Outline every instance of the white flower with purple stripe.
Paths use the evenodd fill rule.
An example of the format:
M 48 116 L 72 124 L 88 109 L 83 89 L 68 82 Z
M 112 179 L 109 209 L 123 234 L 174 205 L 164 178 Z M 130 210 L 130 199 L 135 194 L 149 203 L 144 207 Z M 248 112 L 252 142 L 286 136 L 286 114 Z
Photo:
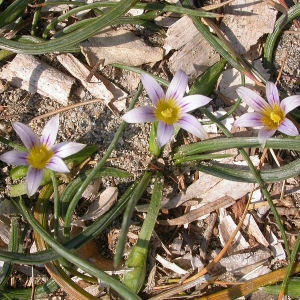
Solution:
M 242 100 L 250 107 L 254 109 L 255 112 L 246 113 L 237 119 L 234 124 L 235 126 L 244 127 L 261 127 L 258 134 L 258 137 L 263 146 L 269 137 L 273 136 L 276 131 L 277 130 L 289 136 L 297 136 L 299 133 L 295 125 L 285 116 L 291 111 L 300 105 L 300 95 L 289 96 L 280 102 L 278 90 L 274 83 L 270 82 L 267 82 L 266 87 L 266 92 L 267 102 L 259 95 L 248 88 L 244 87 L 240 87 L 237 89 L 237 93 Z
M 86 146 L 83 144 L 71 142 L 66 142 L 55 144 L 55 142 L 59 126 L 59 117 L 55 116 L 48 121 L 43 130 L 41 138 L 40 138 L 33 132 L 31 128 L 26 125 L 19 122 L 14 122 L 12 125 L 17 134 L 29 152 L 25 152 L 13 150 L 0 155 L 0 160 L 8 164 L 17 165 L 29 166 L 29 167 L 26 179 L 27 193 L 30 197 L 36 192 L 42 180 L 45 168 L 62 173 L 68 173 L 69 169 L 68 168 L 62 159 L 79 151 Z
M 174 125 L 177 125 L 196 136 L 202 139 L 206 137 L 206 133 L 203 127 L 197 119 L 188 113 L 188 112 L 205 105 L 211 101 L 211 98 L 201 95 L 191 95 L 184 97 L 188 82 L 187 75 L 181 70 L 179 70 L 172 80 L 166 93 L 165 93 L 160 85 L 156 82 L 154 78 L 146 74 L 142 74 L 141 79 L 144 86 L 152 102 L 153 106 L 146 106 L 133 109 L 126 113 L 123 117 L 124 120 L 129 123 L 138 123 L 158 121 L 157 136 L 157 142 L 160 147 L 164 146 L 170 139 L 174 132 Z

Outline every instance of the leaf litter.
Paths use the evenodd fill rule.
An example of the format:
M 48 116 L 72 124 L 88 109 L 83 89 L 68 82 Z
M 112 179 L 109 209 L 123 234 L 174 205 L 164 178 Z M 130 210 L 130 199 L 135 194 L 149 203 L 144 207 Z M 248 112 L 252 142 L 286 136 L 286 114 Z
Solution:
M 12 120 L 29 122 L 31 118 L 73 103 L 99 98 L 99 103 L 74 109 L 62 114 L 63 124 L 60 135 L 62 140 L 66 137 L 86 143 L 95 142 L 101 144 L 98 152 L 93 159 L 97 161 L 108 145 L 120 122 L 118 116 L 126 111 L 126 97 L 135 93 L 139 79 L 135 77 L 136 85 L 131 82 L 133 75 L 129 72 L 112 67 L 110 63 L 120 63 L 133 66 L 141 66 L 168 79 L 181 67 L 193 80 L 221 58 L 194 27 L 189 17 L 173 17 L 172 25 L 166 31 L 166 36 L 150 35 L 137 27 L 125 28 L 107 28 L 101 34 L 81 44 L 81 50 L 87 62 L 83 62 L 73 54 L 44 55 L 47 64 L 35 57 L 25 57 L 19 54 L 9 62 L 1 65 L 1 78 L 10 85 L 1 92 L 2 115 L 0 125 L 6 137 L 13 137 L 10 125 Z M 195 297 L 205 292 L 210 293 L 214 291 L 213 281 L 223 281 L 229 283 L 248 280 L 270 272 L 275 269 L 285 265 L 286 258 L 280 235 L 268 206 L 259 191 L 253 192 L 253 184 L 234 182 L 198 172 L 193 173 L 185 170 L 184 178 L 186 190 L 180 191 L 173 178 L 168 181 L 155 233 L 156 237 L 155 256 L 152 260 L 153 272 L 144 297 L 149 298 L 172 279 L 183 280 L 185 275 L 202 268 L 219 254 L 237 226 L 245 206 L 241 201 L 252 194 L 252 204 L 234 241 L 219 262 L 202 282 L 192 293 Z M 218 26 L 234 50 L 261 65 L 260 58 L 261 41 L 266 34 L 273 31 L 277 11 L 266 2 L 241 1 L 237 0 L 225 7 L 222 12 L 224 16 Z M 147 168 L 151 160 L 147 150 L 150 127 L 146 124 L 128 127 L 108 163 L 133 173 L 135 179 Z M 104 176 L 89 196 L 82 200 L 86 209 L 85 213 L 74 215 L 74 234 L 77 227 L 99 218 L 116 201 L 118 185 L 122 191 L 131 180 L 114 180 Z M 278 201 L 276 205 L 289 234 L 290 244 L 294 243 L 300 227 L 299 204 L 299 177 L 287 181 L 282 193 L 274 197 Z M 102 268 L 112 271 L 112 254 L 115 250 L 114 240 L 107 240 L 116 232 L 118 238 L 120 224 L 116 223 L 81 251 L 80 255 L 89 259 Z M 236 99 L 235 90 L 241 83 L 236 69 L 229 68 L 224 71 L 216 90 L 213 108 L 222 107 L 227 112 Z M 46 85 L 55 85 L 50 92 L 39 88 L 33 90 L 30 74 L 20 74 L 17 68 L 34 69 L 44 67 L 42 73 L 50 71 L 52 77 L 46 77 Z M 1 191 L 1 220 L 0 233 L 2 248 L 7 248 L 9 236 L 9 219 L 12 214 L 10 206 L 2 206 L 8 200 L 6 194 Z M 285 72 L 280 81 L 281 86 L 295 86 L 294 82 L 299 79 L 299 58 L 298 67 L 292 63 L 285 64 Z M 136 241 L 144 216 L 138 209 L 128 236 L 127 247 L 131 247 Z M 281 45 L 276 55 L 281 58 L 275 62 L 280 67 L 285 45 Z M 286 159 L 294 159 L 279 151 L 276 155 L 283 165 Z M 3 167 L 2 186 L 7 182 L 8 167 Z M 34 128 L 40 130 L 45 122 L 42 118 L 33 124 Z M 26 284 L 15 275 L 13 287 Z M 103 62 L 90 78 L 91 70 L 99 60 Z M 292 52 L 300 38 L 295 34 L 288 37 L 295 43 Z M 38 88 L 44 79 L 42 75 L 33 82 Z M 97 285 L 93 295 L 104 299 Z M 17 272 L 30 278 L 30 274 L 20 267 Z M 161 41 L 159 45 L 148 45 L 150 40 Z M 57 90 L 62 87 L 67 95 L 61 100 L 62 93 Z M 259 89 L 251 79 L 245 83 Z M 35 275 L 44 282 L 46 274 Z M 268 70 L 263 70 L 264 78 L 269 78 Z M 142 96 L 140 103 L 147 103 L 148 99 Z M 269 184 L 270 191 L 275 190 L 275 184 Z M 168 161 L 168 147 L 163 158 Z M 191 136 L 184 136 L 185 141 L 190 142 Z M 274 159 L 269 155 L 268 161 L 271 165 Z M 108 107 L 111 101 L 117 110 Z M 219 131 L 215 130 L 210 136 L 216 136 Z M 34 242 L 30 237 L 28 243 L 34 246 Z M 258 149 L 248 149 L 258 154 Z M 254 207 L 259 203 L 263 205 L 258 208 Z M 100 187 L 104 192 L 99 194 Z M 224 95 L 229 102 L 224 101 Z M 235 207 L 241 205 L 240 210 Z

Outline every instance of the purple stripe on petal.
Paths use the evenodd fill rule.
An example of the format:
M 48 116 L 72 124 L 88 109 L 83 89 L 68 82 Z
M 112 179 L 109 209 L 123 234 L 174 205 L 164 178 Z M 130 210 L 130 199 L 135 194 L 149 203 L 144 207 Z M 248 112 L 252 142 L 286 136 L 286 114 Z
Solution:
M 245 103 L 256 111 L 261 112 L 268 104 L 262 97 L 250 89 L 245 87 L 240 87 L 236 90 L 238 95 Z
M 48 147 L 52 147 L 54 144 L 56 139 L 59 126 L 59 117 L 57 114 L 56 116 L 50 119 L 46 124 L 42 132 L 42 135 L 40 141 L 43 144 L 47 145 Z
M 43 169 L 37 169 L 29 167 L 26 179 L 27 191 L 28 196 L 32 196 L 37 190 L 40 185 L 41 182 L 43 177 L 44 171 Z
M 186 74 L 181 70 L 178 70 L 174 76 L 170 84 L 166 93 L 166 99 L 170 99 L 171 98 L 179 102 L 183 97 L 187 87 L 188 82 L 188 78 Z
M 162 122 L 160 122 L 158 123 L 157 134 L 157 140 L 159 147 L 163 147 L 171 138 L 173 134 L 174 130 L 174 129 L 173 125 L 168 125 Z
M 46 167 L 47 168 L 56 172 L 65 173 L 69 173 L 70 171 L 62 159 L 57 156 L 53 156 L 50 161 Z
M 266 87 L 266 96 L 269 103 L 269 104 L 273 106 L 275 104 L 279 105 L 280 103 L 279 95 L 278 90 L 275 84 L 271 82 L 267 82 Z
M 156 120 L 155 115 L 154 117 L 154 112 L 152 107 L 144 106 L 142 107 L 138 107 L 131 110 L 124 114 L 122 118 L 127 122 L 130 123 L 138 123 L 151 122 Z
M 283 110 L 284 110 L 285 114 L 289 113 L 291 111 L 297 107 L 300 106 L 300 95 L 293 95 L 295 96 L 290 96 L 282 100 L 280 105 Z
M 269 130 L 265 128 L 263 128 L 259 130 L 258 134 L 258 138 L 263 147 L 265 147 L 266 140 L 271 137 L 273 136 L 276 131 L 277 130 Z
M 185 130 L 202 139 L 204 139 L 208 136 L 207 135 L 203 127 L 197 119 L 193 116 L 189 114 L 184 114 L 178 122 L 178 125 Z
M 208 97 L 201 95 L 190 95 L 185 97 L 180 100 L 179 104 L 181 108 L 181 112 L 184 113 L 188 112 L 203 106 L 209 103 L 212 99 Z
M 264 126 L 264 125 L 261 120 L 262 117 L 261 114 L 254 112 L 250 112 L 252 113 L 247 113 L 238 118 L 234 123 L 234 126 L 243 127 L 249 127 Z
M 26 152 L 24 152 L 12 150 L 13 151 L 9 151 L 1 155 L 0 156 L 0 160 L 8 164 L 15 165 L 22 165 L 24 166 L 29 165 L 27 161 L 28 153 Z
M 143 85 L 149 96 L 149 97 L 155 106 L 159 99 L 161 99 L 165 98 L 165 94 L 162 88 L 156 81 L 153 77 L 145 73 L 144 72 L 141 76 L 141 78 Z
M 25 146 L 28 150 L 30 149 L 35 145 L 39 145 L 40 143 L 38 136 L 33 132 L 31 128 L 24 124 L 19 122 L 14 122 L 12 125 L 17 134 L 20 138 Z
M 83 149 L 86 145 L 84 144 L 72 142 L 63 142 L 53 146 L 51 150 L 53 151 L 55 155 L 59 157 L 64 158 L 71 155 L 76 153 Z
M 286 118 L 285 118 L 281 124 L 278 128 L 277 130 L 287 135 L 292 136 L 297 136 L 299 133 L 296 126 L 294 125 L 292 121 Z

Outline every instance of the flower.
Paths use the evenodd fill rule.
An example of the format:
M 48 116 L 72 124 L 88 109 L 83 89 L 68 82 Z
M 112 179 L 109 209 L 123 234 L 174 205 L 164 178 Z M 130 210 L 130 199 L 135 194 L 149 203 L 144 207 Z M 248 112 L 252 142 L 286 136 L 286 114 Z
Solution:
M 187 75 L 182 70 L 178 70 L 172 80 L 166 93 L 165 94 L 161 86 L 157 83 L 153 77 L 144 73 L 141 77 L 142 82 L 152 102 L 153 106 L 144 106 L 133 109 L 126 113 L 123 117 L 124 120 L 129 123 L 138 123 L 158 121 L 157 136 L 158 145 L 162 147 L 169 141 L 173 134 L 175 124 L 196 136 L 202 139 L 205 138 L 206 134 L 204 129 L 198 120 L 193 116 L 187 113 L 188 112 L 205 105 L 212 99 L 202 95 L 190 95 L 183 98 L 188 82 Z
M 276 131 L 277 130 L 289 136 L 296 136 L 299 134 L 295 125 L 285 116 L 291 111 L 300 105 L 300 95 L 289 96 L 280 102 L 278 90 L 274 83 L 270 82 L 267 82 L 266 87 L 266 92 L 267 102 L 261 97 L 259 95 L 248 88 L 244 87 L 240 87 L 237 89 L 237 93 L 242 100 L 246 102 L 247 105 L 254 109 L 255 112 L 246 113 L 237 119 L 234 124 L 235 126 L 252 127 L 258 126 L 263 128 L 259 129 L 258 137 L 263 146 L 269 137 L 273 136 Z
M 58 172 L 65 173 L 70 171 L 62 159 L 79 151 L 86 146 L 83 144 L 71 142 L 63 142 L 58 144 L 54 144 L 56 139 L 59 125 L 59 117 L 55 116 L 48 121 L 43 130 L 40 140 L 37 135 L 33 132 L 31 128 L 19 122 L 14 122 L 12 125 L 18 135 L 29 152 L 25 152 L 13 150 L 0 155 L 0 160 L 8 164 L 17 165 L 29 166 L 29 167 L 26 179 L 27 193 L 30 197 L 36 192 L 42 180 L 45 168 Z

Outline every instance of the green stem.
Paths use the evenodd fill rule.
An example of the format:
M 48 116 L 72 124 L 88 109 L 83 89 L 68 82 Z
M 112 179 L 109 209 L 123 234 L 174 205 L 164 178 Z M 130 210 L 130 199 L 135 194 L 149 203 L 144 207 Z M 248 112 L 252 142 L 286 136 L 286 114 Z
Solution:
M 55 173 L 52 171 L 50 171 L 50 174 L 53 186 L 54 192 L 54 237 L 57 241 L 58 240 L 59 226 L 60 210 L 60 199 L 58 191 L 58 187 L 57 180 Z
M 121 231 L 117 246 L 116 253 L 114 257 L 114 264 L 116 267 L 120 264 L 123 254 L 126 242 L 127 233 L 128 233 L 132 215 L 136 204 L 144 192 L 148 185 L 150 181 L 152 174 L 151 172 L 145 172 L 141 180 L 137 186 L 136 187 L 128 203 L 125 211 L 123 215 L 123 219 L 121 227 Z
M 282 285 L 280 293 L 280 295 L 284 296 L 285 292 L 289 279 L 289 277 L 292 271 L 296 257 L 298 253 L 298 250 L 300 246 L 300 236 L 298 235 L 296 242 L 292 251 L 289 264 L 287 268 L 287 269 Z

